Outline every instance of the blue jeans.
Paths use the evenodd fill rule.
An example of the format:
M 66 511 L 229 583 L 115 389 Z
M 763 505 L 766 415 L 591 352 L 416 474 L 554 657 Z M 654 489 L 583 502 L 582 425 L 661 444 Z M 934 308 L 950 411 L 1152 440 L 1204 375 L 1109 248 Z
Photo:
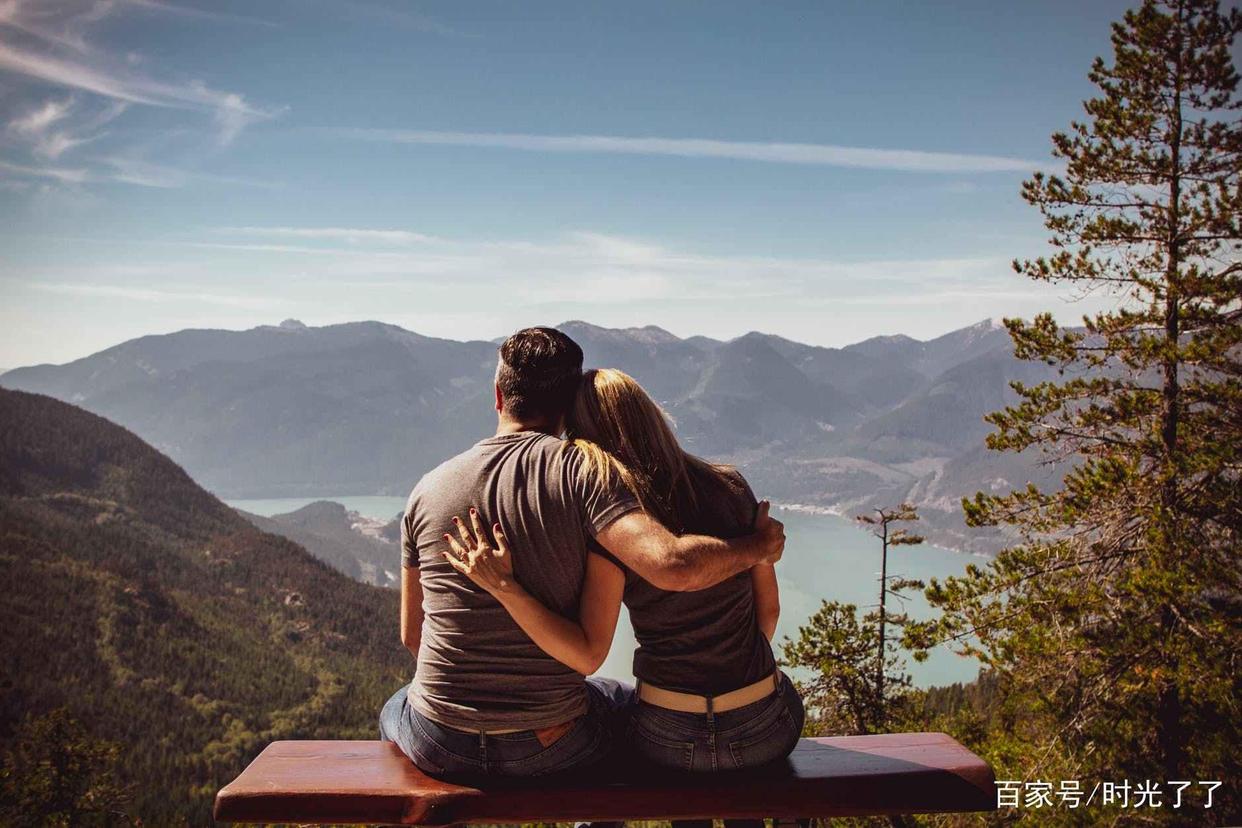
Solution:
M 383 707 L 380 716 L 380 739 L 395 743 L 419 769 L 434 777 L 467 782 L 499 777 L 532 777 L 583 769 L 596 765 L 608 757 L 619 743 L 627 718 L 633 707 L 636 693 L 631 686 L 609 679 L 589 678 L 587 682 L 589 711 L 576 720 L 568 731 L 546 747 L 533 730 L 494 735 L 462 731 L 442 725 L 422 715 L 408 703 L 408 685 L 396 692 Z
M 659 767 L 690 772 L 710 772 L 757 767 L 786 757 L 798 743 L 805 717 L 803 704 L 792 682 L 780 673 L 777 690 L 772 695 L 748 705 L 721 713 L 700 714 L 672 711 L 640 702 L 629 719 L 627 743 L 639 759 Z

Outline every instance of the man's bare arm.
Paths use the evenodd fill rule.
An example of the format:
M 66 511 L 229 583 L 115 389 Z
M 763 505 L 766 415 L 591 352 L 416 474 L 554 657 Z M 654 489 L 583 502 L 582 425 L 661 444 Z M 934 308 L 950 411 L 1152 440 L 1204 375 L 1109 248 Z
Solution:
M 693 591 L 707 588 L 761 563 L 774 564 L 782 555 L 785 540 L 783 524 L 768 515 L 769 504 L 765 501 L 760 504 L 753 534 L 729 540 L 699 535 L 676 536 L 644 511 L 628 513 L 610 524 L 596 536 L 600 544 L 640 576 L 657 587 L 671 591 Z

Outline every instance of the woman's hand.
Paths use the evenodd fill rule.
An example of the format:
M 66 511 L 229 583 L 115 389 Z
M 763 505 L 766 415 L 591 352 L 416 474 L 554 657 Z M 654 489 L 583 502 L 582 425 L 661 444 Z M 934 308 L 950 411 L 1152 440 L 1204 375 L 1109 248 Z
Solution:
M 512 559 L 503 530 L 498 522 L 492 528 L 497 543 L 493 546 L 486 531 L 482 525 L 476 509 L 470 508 L 470 518 L 473 531 L 458 517 L 452 518 L 460 539 L 445 533 L 444 537 L 451 549 L 443 553 L 446 559 L 457 571 L 494 596 L 510 595 L 521 589 L 513 577 Z
M 578 619 L 570 620 L 550 610 L 528 592 L 514 579 L 512 559 L 505 535 L 499 523 L 493 525 L 494 547 L 475 508 L 469 512 L 472 530 L 459 518 L 452 519 L 458 536 L 443 535 L 451 549 L 442 553 L 451 566 L 494 597 L 526 635 L 546 653 L 568 667 L 585 675 L 595 672 L 605 659 L 613 638 L 622 600 L 625 578 L 621 569 L 600 555 L 587 554 L 585 577 L 581 594 Z

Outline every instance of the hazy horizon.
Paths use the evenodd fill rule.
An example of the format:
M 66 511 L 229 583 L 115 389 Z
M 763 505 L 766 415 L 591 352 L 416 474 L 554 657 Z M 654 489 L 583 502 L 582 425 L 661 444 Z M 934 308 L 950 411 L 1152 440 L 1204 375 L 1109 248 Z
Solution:
M 23 363 L 0 362 L 0 376 L 10 370 L 48 365 L 62 365 L 86 358 L 131 340 L 151 336 L 166 336 L 189 330 L 212 330 L 238 333 L 263 327 L 279 327 L 288 322 L 297 322 L 308 328 L 330 327 L 336 325 L 375 323 L 397 326 L 418 335 L 461 342 L 472 341 L 491 341 L 509 334 L 512 330 L 499 331 L 493 335 L 463 336 L 437 336 L 380 319 L 352 319 L 312 326 L 301 319 L 290 317 L 279 321 L 259 323 L 245 328 L 231 328 L 212 326 L 181 328 L 165 331 L 153 331 L 107 344 L 94 350 L 56 362 L 47 361 Z M 820 347 L 837 348 L 846 347 L 869 339 L 908 336 L 919 341 L 929 341 L 954 332 L 988 323 L 995 327 L 1001 327 L 1000 319 L 993 317 L 923 336 L 912 336 L 902 331 L 879 332 L 836 345 L 820 345 L 814 342 L 803 342 L 775 331 L 755 329 L 745 330 L 731 336 L 711 336 L 698 332 L 685 332 L 670 330 L 666 326 L 650 324 L 623 326 L 601 325 L 589 319 L 564 319 L 559 322 L 535 321 L 530 324 L 560 327 L 572 324 L 584 324 L 608 330 L 633 330 L 657 328 L 682 340 L 703 337 L 725 342 L 751 334 L 776 336 Z

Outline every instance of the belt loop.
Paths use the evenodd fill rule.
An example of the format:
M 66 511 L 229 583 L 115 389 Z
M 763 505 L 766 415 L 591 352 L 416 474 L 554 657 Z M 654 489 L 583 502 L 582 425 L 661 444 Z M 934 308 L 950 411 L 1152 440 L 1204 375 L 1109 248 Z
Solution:
M 487 746 L 487 735 L 486 730 L 480 728 L 479 735 L 479 758 L 482 766 L 482 770 L 485 775 L 488 771 Z
M 710 696 L 705 696 L 706 704 L 706 713 L 709 726 L 714 727 L 714 697 Z

